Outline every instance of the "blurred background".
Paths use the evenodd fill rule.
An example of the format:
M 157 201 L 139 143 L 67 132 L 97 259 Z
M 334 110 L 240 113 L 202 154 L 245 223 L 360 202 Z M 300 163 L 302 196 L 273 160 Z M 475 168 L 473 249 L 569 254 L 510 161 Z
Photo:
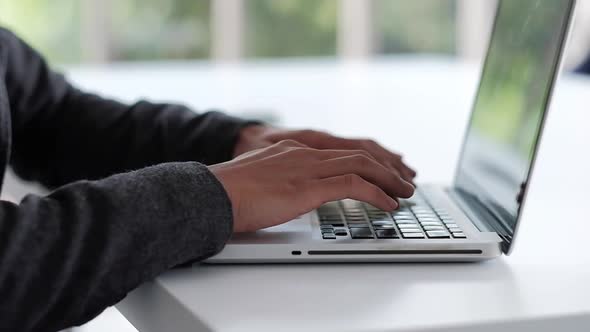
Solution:
M 215 76 L 207 69 L 221 64 L 241 67 L 263 63 L 286 68 L 300 68 L 301 63 L 312 65 L 303 69 L 300 75 L 306 78 L 333 62 L 371 63 L 400 58 L 439 58 L 453 62 L 480 63 L 485 50 L 496 7 L 496 0 L 51 0 L 0 0 L 0 25 L 11 29 L 45 55 L 51 64 L 73 76 L 77 83 L 129 100 L 139 95 L 185 101 L 190 99 L 225 107 L 229 96 L 224 91 L 228 81 L 208 79 Z M 566 70 L 577 70 L 590 54 L 590 0 L 579 0 L 577 16 L 565 60 Z M 109 309 L 97 319 L 78 331 L 136 331 L 115 309 Z M 313 101 L 296 104 L 288 96 L 273 104 L 273 93 L 284 88 L 279 84 L 274 91 L 259 96 L 274 107 L 305 109 L 309 105 L 323 105 L 313 92 L 306 97 Z M 182 84 L 184 76 L 206 72 L 203 85 L 211 84 L 221 92 L 217 94 L 206 91 L 200 95 Z M 428 64 L 409 62 L 415 68 L 427 68 L 410 84 L 423 85 L 429 70 L 438 70 Z M 239 105 L 256 103 L 256 97 L 247 88 L 249 82 L 241 82 L 242 94 Z M 402 61 L 385 74 L 397 73 L 411 77 L 415 71 L 411 68 L 404 72 L 406 62 Z M 149 80 L 162 80 L 159 85 L 148 85 Z M 277 76 L 261 78 L 273 83 Z M 300 80 L 295 71 L 288 74 Z M 476 74 L 469 87 L 475 87 Z M 262 114 L 269 120 L 273 114 Z M 433 86 L 447 83 L 436 81 Z M 177 94 L 184 88 L 186 95 Z
M 53 64 L 77 64 L 140 61 L 202 60 L 209 61 L 248 61 L 264 58 L 327 57 L 367 59 L 395 54 L 419 53 L 440 54 L 466 59 L 479 59 L 487 43 L 486 35 L 494 14 L 495 0 L 212 0 L 52 0 L 0 0 L 0 24 L 12 29 L 41 51 Z M 581 0 L 579 6 L 577 20 L 567 62 L 570 67 L 580 63 L 590 50 L 590 25 L 588 0 Z

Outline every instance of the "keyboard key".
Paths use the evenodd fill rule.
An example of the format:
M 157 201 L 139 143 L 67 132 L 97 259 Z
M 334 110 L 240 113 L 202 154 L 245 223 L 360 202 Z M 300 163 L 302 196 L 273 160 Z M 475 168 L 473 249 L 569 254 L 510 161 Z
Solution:
M 391 214 L 394 216 L 413 216 L 413 213 L 409 211 L 403 212 L 405 211 L 396 211 Z
M 403 238 L 409 238 L 407 239 L 416 238 L 424 238 L 424 235 L 421 233 L 403 233 Z
M 421 222 L 419 223 L 423 226 L 442 226 L 443 224 L 439 221 L 423 221 L 425 222 Z
M 456 229 L 454 228 L 449 230 L 453 233 L 463 233 L 463 231 L 461 229 L 457 228 Z
M 376 229 L 395 229 L 394 225 L 393 224 L 389 225 L 390 224 L 386 224 L 384 225 L 374 225 L 373 227 Z
M 425 226 L 422 228 L 426 231 L 445 231 L 446 229 L 442 226 Z
M 459 229 L 460 227 L 456 224 L 445 224 L 447 228 L 452 229 Z
M 359 213 L 358 214 L 354 213 L 345 213 L 345 218 L 365 218 L 365 214 Z
M 322 226 L 339 227 L 343 227 L 344 225 L 344 223 L 342 222 L 324 222 L 320 221 L 320 225 Z
M 350 223 L 349 221 L 348 226 L 350 228 L 369 228 L 369 224 L 368 223 L 354 222 Z
M 417 219 L 413 217 L 394 217 L 394 220 L 397 221 L 414 221 Z
M 345 219 L 349 222 L 356 222 L 360 221 L 362 222 L 366 221 L 366 218 L 364 217 L 348 217 Z
M 431 216 L 436 217 L 437 215 L 435 213 L 431 212 L 424 212 L 416 211 L 415 210 L 414 215 L 419 216 Z
M 418 217 L 418 221 L 423 222 L 440 222 L 440 219 L 433 217 Z
M 409 229 L 418 228 L 418 225 L 416 224 L 398 224 L 398 228 L 403 229 Z
M 396 218 L 395 222 L 399 225 L 400 224 L 417 224 L 417 221 L 415 220 L 397 220 Z
M 405 234 L 406 233 L 422 233 L 422 231 L 420 229 L 416 228 L 410 228 L 408 229 L 400 229 L 401 232 Z
M 398 236 L 395 231 L 396 230 L 392 230 L 388 229 L 389 230 L 376 230 L 377 239 L 378 238 L 398 238 Z
M 458 233 L 453 233 L 453 237 L 456 238 L 466 238 L 466 235 L 465 234 L 461 232 L 456 232 Z
M 395 223 L 391 220 L 385 219 L 380 219 L 378 220 L 374 220 L 370 222 L 375 226 L 380 225 L 392 225 Z
M 329 225 L 320 225 L 320 229 L 333 229 L 333 226 Z
M 336 239 L 336 235 L 333 233 L 326 233 L 322 234 L 323 239 Z
M 341 216 L 339 212 L 334 212 L 336 213 L 328 213 L 330 214 L 325 213 L 321 213 L 319 214 L 321 219 L 327 219 L 325 220 L 336 219 L 341 219 Z
M 428 231 L 426 232 L 429 238 L 449 238 L 450 236 L 450 234 L 446 231 Z
M 355 239 L 372 239 L 373 235 L 370 229 L 368 228 L 350 228 L 350 233 L 352 238 Z
M 336 236 L 347 236 L 348 234 L 349 233 L 345 230 L 335 230 L 334 233 Z
M 322 224 L 329 225 L 335 223 L 341 223 L 344 222 L 340 219 L 336 220 L 324 220 L 320 219 L 320 223 Z
M 334 231 L 334 229 L 321 229 L 321 233 L 324 234 L 329 233 L 333 233 Z
M 340 221 L 343 219 L 340 217 L 332 217 L 328 218 L 321 216 L 319 218 L 320 221 L 328 221 L 326 222 L 335 221 Z
M 438 220 L 439 220 L 438 216 L 435 214 L 415 214 L 416 218 L 420 219 L 421 218 L 434 218 Z

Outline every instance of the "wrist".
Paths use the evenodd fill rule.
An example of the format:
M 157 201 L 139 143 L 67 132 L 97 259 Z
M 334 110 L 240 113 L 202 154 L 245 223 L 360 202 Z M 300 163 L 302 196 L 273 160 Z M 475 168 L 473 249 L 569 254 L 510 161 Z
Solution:
M 250 124 L 242 128 L 239 132 L 237 141 L 233 151 L 233 157 L 236 157 L 242 154 L 251 150 L 253 143 L 270 130 L 271 128 L 265 125 L 259 124 Z

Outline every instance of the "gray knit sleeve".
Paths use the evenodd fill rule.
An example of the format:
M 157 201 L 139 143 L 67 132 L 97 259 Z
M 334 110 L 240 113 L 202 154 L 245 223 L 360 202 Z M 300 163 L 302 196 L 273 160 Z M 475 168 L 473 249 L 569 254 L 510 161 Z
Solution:
M 79 181 L 60 188 L 46 197 L 26 196 L 19 205 L 6 202 L 0 202 L 0 331 L 55 331 L 87 322 L 108 307 L 118 302 L 131 290 L 170 268 L 189 261 L 205 259 L 221 250 L 231 234 L 233 225 L 231 203 L 222 185 L 204 165 L 193 162 L 163 164 L 113 176 L 97 181 Z

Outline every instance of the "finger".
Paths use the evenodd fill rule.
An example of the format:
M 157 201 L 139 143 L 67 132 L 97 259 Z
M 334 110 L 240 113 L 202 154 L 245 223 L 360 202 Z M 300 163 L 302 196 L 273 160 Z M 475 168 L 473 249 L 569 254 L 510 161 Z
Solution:
M 390 158 L 390 162 L 397 168 L 401 170 L 409 176 L 413 178 L 417 175 L 416 171 L 407 165 L 403 160 L 401 156 L 394 154 L 394 158 Z
M 377 161 L 371 154 L 364 150 L 326 150 L 312 149 L 310 152 L 317 156 L 317 160 L 327 160 L 332 159 L 349 156 L 362 155 L 373 160 Z
M 295 149 L 299 149 L 306 148 L 307 146 L 299 142 L 292 140 L 283 140 L 268 147 L 248 152 L 239 156 L 237 159 L 241 160 L 242 162 L 246 162 L 254 160 L 258 160 L 262 159 Z
M 290 139 L 285 139 L 273 144 L 273 147 L 279 148 L 286 149 L 294 147 L 306 147 L 308 146 L 298 141 Z
M 403 157 L 398 154 L 388 150 L 377 143 L 373 141 L 369 140 L 368 143 L 364 143 L 368 146 L 367 150 L 378 157 L 376 158 L 390 165 L 398 170 L 405 180 L 410 181 L 416 176 L 416 172 L 412 169 L 403 161 Z
M 371 154 L 376 159 L 386 166 L 397 169 L 404 178 L 406 180 L 412 180 L 416 173 L 404 163 L 400 155 L 388 150 L 373 140 L 369 139 L 357 139 L 335 138 L 339 142 L 334 144 L 345 147 L 349 149 L 359 149 L 364 150 Z
M 414 192 L 414 187 L 409 183 L 393 172 L 374 160 L 362 155 L 345 156 L 320 162 L 310 169 L 313 174 L 319 178 L 325 178 L 348 174 L 356 174 L 381 188 L 390 195 L 394 197 L 400 197 L 407 198 L 412 196 Z
M 402 156 L 396 153 L 390 151 L 373 141 L 369 140 L 368 143 L 365 143 L 369 152 L 376 156 L 377 159 L 388 165 L 398 170 L 403 179 L 409 182 L 413 183 L 413 180 L 416 176 L 416 172 L 407 165 L 403 160 Z
M 414 184 L 414 181 L 415 175 L 412 174 L 412 170 L 404 166 L 397 163 L 389 162 L 386 163 L 391 166 L 390 167 L 390 168 L 396 170 L 399 175 L 406 181 L 411 183 Z
M 399 204 L 378 187 L 359 176 L 354 174 L 344 175 L 321 179 L 313 182 L 309 185 L 306 193 L 306 197 L 311 197 L 309 210 L 315 209 L 328 202 L 349 198 L 365 202 L 385 211 L 392 211 L 398 208 Z

